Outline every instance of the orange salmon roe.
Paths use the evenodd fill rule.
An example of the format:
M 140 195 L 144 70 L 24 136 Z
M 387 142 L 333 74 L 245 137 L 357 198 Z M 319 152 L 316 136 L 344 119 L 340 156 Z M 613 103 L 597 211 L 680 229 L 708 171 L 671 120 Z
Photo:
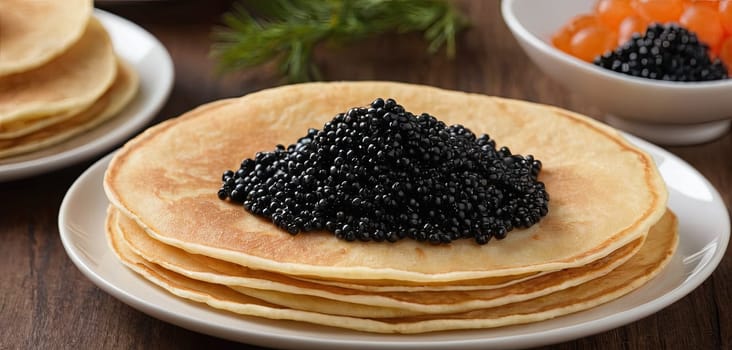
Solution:
M 624 18 L 635 14 L 635 12 L 631 6 L 629 0 L 600 0 L 595 7 L 595 13 L 599 22 L 614 31 L 617 31 L 620 24 Z
M 683 0 L 632 0 L 631 4 L 640 16 L 649 21 L 664 23 L 678 20 L 679 17 L 684 9 L 684 4 Z
M 576 57 L 589 62 L 593 62 L 594 58 L 604 53 L 613 49 L 617 43 L 617 35 L 613 32 L 605 27 L 601 26 L 592 26 L 583 29 L 574 34 L 570 42 L 570 53 Z
M 685 0 L 685 7 L 696 5 L 708 7 L 716 10 L 719 4 L 719 0 Z
M 706 6 L 692 5 L 687 8 L 680 17 L 679 22 L 690 31 L 695 33 L 700 40 L 705 43 L 711 48 L 716 48 L 722 39 L 724 32 L 720 21 L 720 17 L 717 10 Z
M 728 76 L 732 70 L 732 36 L 727 37 L 721 45 L 719 51 L 719 57 L 727 68 Z
M 732 35 L 732 0 L 723 0 L 719 2 L 719 7 L 718 9 L 721 22 L 722 25 L 725 30 L 727 35 Z
M 597 25 L 598 21 L 596 16 L 591 14 L 586 14 L 584 15 L 580 15 L 576 16 L 569 22 L 568 27 L 572 32 L 574 34 L 580 30 L 588 27 Z
M 576 16 L 570 20 L 570 22 L 553 35 L 551 39 L 553 45 L 563 51 L 571 54 L 570 44 L 573 36 L 579 31 L 585 28 L 598 25 L 597 18 L 593 15 L 586 14 Z
M 628 41 L 634 33 L 638 33 L 642 35 L 645 31 L 649 23 L 645 20 L 638 16 L 634 15 L 626 18 L 621 22 L 618 31 L 618 44 L 621 45 Z

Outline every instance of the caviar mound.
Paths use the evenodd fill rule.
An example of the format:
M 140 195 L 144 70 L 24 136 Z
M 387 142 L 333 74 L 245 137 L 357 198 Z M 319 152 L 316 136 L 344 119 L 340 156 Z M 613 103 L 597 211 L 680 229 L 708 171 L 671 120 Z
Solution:
M 473 238 L 478 244 L 485 244 L 493 237 L 501 240 L 515 227 L 530 227 L 547 214 L 549 197 L 542 182 L 536 180 L 543 164 L 532 156 L 513 155 L 506 146 L 496 150 L 496 142 L 484 134 L 479 137 L 461 125 L 448 126 L 426 112 L 417 116 L 407 111 L 393 99 L 378 98 L 365 108 L 353 108 L 337 115 L 320 130 L 312 129 L 295 143 L 286 148 L 281 144 L 272 152 L 260 152 L 252 159 L 245 159 L 237 171 L 227 170 L 222 177 L 223 184 L 218 193 L 219 198 L 242 203 L 248 211 L 271 219 L 273 223 L 291 233 L 325 229 L 348 241 L 395 241 L 406 238 L 433 243 L 446 243 L 463 238 Z
M 651 24 L 643 36 L 634 33 L 631 39 L 619 47 L 596 58 L 593 63 L 601 67 L 620 73 L 638 77 L 659 80 L 689 82 L 719 80 L 727 78 L 727 69 L 719 59 L 712 61 L 709 57 L 707 45 L 699 41 L 696 35 L 686 29 L 675 24 Z

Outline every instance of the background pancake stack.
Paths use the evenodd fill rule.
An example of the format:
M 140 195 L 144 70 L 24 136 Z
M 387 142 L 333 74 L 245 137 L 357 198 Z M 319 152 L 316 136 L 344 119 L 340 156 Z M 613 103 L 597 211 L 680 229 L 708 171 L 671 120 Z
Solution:
M 1 0 L 2 10 L 0 14 L 0 101 L 0 159 L 32 151 L 60 142 L 92 128 L 115 115 L 132 99 L 137 90 L 138 78 L 134 70 L 115 55 L 109 36 L 101 24 L 92 15 L 92 0 L 44 1 Z
M 206 105 L 177 118 L 154 126 L 125 145 L 112 160 L 105 175 L 105 189 L 110 202 L 106 231 L 111 247 L 123 263 L 143 277 L 178 296 L 244 315 L 293 320 L 370 332 L 409 333 L 492 327 L 540 321 L 589 308 L 623 296 L 655 276 L 668 263 L 677 246 L 677 223 L 674 215 L 666 209 L 667 193 L 651 157 L 626 142 L 616 131 L 582 116 L 548 106 L 404 84 L 363 82 L 292 85 Z M 405 239 L 395 243 L 345 242 L 326 232 L 310 232 L 292 236 L 236 204 L 218 199 L 222 171 L 235 167 L 256 152 L 295 142 L 309 127 L 319 128 L 337 113 L 366 104 L 378 97 L 393 97 L 413 113 L 427 112 L 450 124 L 460 123 L 477 133 L 486 133 L 519 154 L 533 154 L 545 164 L 539 179 L 544 182 L 551 196 L 549 214 L 532 228 L 512 231 L 506 238 L 480 246 L 470 239 L 437 246 Z

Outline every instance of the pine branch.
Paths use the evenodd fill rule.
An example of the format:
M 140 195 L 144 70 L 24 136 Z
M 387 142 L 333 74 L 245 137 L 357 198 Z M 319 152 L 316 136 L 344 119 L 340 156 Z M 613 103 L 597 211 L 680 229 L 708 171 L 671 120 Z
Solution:
M 434 53 L 445 45 L 448 58 L 455 55 L 455 35 L 467 25 L 467 20 L 446 0 L 268 0 L 248 2 L 249 10 L 241 3 L 236 3 L 231 11 L 223 16 L 224 26 L 214 29 L 215 42 L 210 53 L 218 60 L 219 69 L 224 72 L 238 70 L 260 65 L 274 59 L 289 82 L 299 82 L 321 78 L 317 66 L 312 63 L 312 53 L 317 45 L 326 41 L 345 43 L 389 32 L 405 33 L 419 31 L 429 43 L 427 52 Z

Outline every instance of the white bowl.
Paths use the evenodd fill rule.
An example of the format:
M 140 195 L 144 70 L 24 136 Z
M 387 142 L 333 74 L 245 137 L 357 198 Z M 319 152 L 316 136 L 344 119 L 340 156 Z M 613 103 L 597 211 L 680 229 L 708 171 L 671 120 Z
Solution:
M 608 114 L 605 121 L 609 124 L 655 142 L 670 145 L 692 144 L 708 141 L 719 137 L 729 129 L 732 116 L 732 79 L 707 82 L 669 82 L 638 78 L 613 72 L 580 60 L 553 47 L 550 40 L 551 35 L 576 15 L 590 12 L 595 0 L 554 0 L 550 1 L 528 0 L 503 0 L 502 5 L 503 18 L 524 51 L 544 72 L 573 91 L 585 97 Z

